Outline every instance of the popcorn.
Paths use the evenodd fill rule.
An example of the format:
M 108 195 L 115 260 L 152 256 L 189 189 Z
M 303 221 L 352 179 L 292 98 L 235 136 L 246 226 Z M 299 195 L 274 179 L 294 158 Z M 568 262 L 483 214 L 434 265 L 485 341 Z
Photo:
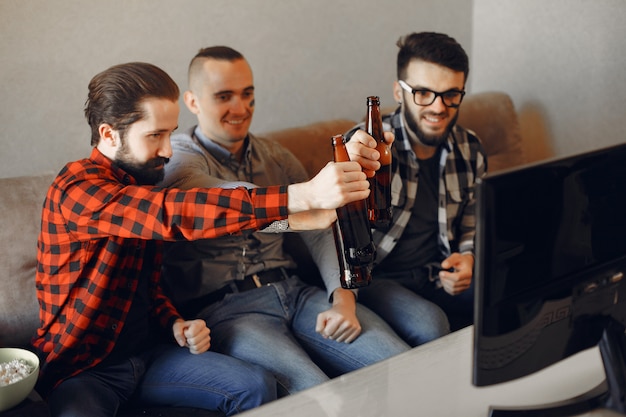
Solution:
M 0 387 L 8 385 L 19 381 L 25 378 L 33 371 L 34 367 L 24 360 L 22 359 L 15 359 L 4 363 L 0 363 Z

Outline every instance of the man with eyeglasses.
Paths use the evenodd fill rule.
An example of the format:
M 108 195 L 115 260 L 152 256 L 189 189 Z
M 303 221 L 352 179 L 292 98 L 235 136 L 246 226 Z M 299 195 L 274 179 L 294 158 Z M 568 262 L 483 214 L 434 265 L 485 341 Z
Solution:
M 441 307 L 448 317 L 452 331 L 471 324 L 473 319 L 473 289 L 472 280 L 474 259 L 475 211 L 474 188 L 476 179 L 486 174 L 487 162 L 483 148 L 476 135 L 456 124 L 469 70 L 467 54 L 454 39 L 444 34 L 425 32 L 408 34 L 398 40 L 397 79 L 393 86 L 394 96 L 399 105 L 394 113 L 383 116 L 384 129 L 394 131 L 392 194 L 393 218 L 390 230 L 373 230 L 377 254 L 372 285 L 359 291 L 359 301 L 380 315 L 411 345 L 409 321 L 428 320 L 413 309 L 417 301 L 426 298 Z M 377 167 L 375 146 L 367 137 L 355 136 L 347 143 L 351 158 L 370 170 L 370 176 Z M 364 125 L 360 124 L 348 133 L 348 137 Z

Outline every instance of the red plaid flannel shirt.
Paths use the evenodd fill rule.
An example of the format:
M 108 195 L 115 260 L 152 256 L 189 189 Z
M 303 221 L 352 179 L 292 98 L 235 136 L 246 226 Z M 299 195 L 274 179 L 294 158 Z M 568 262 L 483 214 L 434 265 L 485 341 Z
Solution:
M 151 278 L 150 292 L 153 302 L 151 315 L 166 328 L 170 328 L 179 315 L 159 286 L 163 241 L 210 238 L 263 227 L 275 220 L 285 219 L 287 215 L 287 186 L 251 189 L 192 189 L 187 191 L 136 185 L 135 180 L 94 149 L 90 158 L 68 164 L 59 174 L 49 189 L 43 205 L 41 231 L 38 242 L 36 285 L 40 311 L 40 327 L 32 342 L 42 359 L 41 374 L 42 389 L 48 389 L 61 380 L 99 363 L 110 353 L 123 326 L 142 272 Z M 158 246 L 155 259 L 145 259 L 143 255 L 149 241 Z

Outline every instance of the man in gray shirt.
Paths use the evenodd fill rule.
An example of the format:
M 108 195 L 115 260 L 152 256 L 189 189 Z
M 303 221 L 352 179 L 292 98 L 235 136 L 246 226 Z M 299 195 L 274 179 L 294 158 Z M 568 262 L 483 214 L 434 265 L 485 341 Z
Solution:
M 185 314 L 204 318 L 212 332 L 213 346 L 216 350 L 262 366 L 274 373 L 282 393 L 293 393 L 325 381 L 331 377 L 351 371 L 408 350 L 409 346 L 399 338 L 383 320 L 356 302 L 355 293 L 339 287 L 339 269 L 331 229 L 300 233 L 320 270 L 326 289 L 306 284 L 290 272 L 296 265 L 283 250 L 283 234 L 257 232 L 187 243 L 176 243 L 170 246 L 165 257 L 164 284 L 179 310 Z M 184 95 L 186 106 L 198 119 L 198 125 L 172 137 L 173 156 L 166 168 L 164 185 L 184 188 L 216 186 L 258 186 L 295 183 L 307 180 L 306 171 L 294 155 L 277 143 L 254 136 L 248 132 L 254 109 L 254 88 L 252 72 L 243 55 L 227 47 L 203 48 L 192 60 L 189 69 L 189 89 Z

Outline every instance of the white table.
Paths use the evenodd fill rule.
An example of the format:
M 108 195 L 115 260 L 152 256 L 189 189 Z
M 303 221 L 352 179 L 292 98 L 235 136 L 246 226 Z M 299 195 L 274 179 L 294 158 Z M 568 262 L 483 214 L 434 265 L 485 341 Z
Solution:
M 598 348 L 589 349 L 534 374 L 514 381 L 487 387 L 476 387 L 471 384 L 472 371 L 473 327 L 469 327 L 397 356 L 247 412 L 241 417 L 347 417 L 401 417 L 405 416 L 446 417 L 487 417 L 489 405 L 510 406 L 533 405 L 563 400 L 586 392 L 604 381 L 604 372 Z M 595 410 L 581 416 L 616 416 L 619 414 L 606 410 Z

